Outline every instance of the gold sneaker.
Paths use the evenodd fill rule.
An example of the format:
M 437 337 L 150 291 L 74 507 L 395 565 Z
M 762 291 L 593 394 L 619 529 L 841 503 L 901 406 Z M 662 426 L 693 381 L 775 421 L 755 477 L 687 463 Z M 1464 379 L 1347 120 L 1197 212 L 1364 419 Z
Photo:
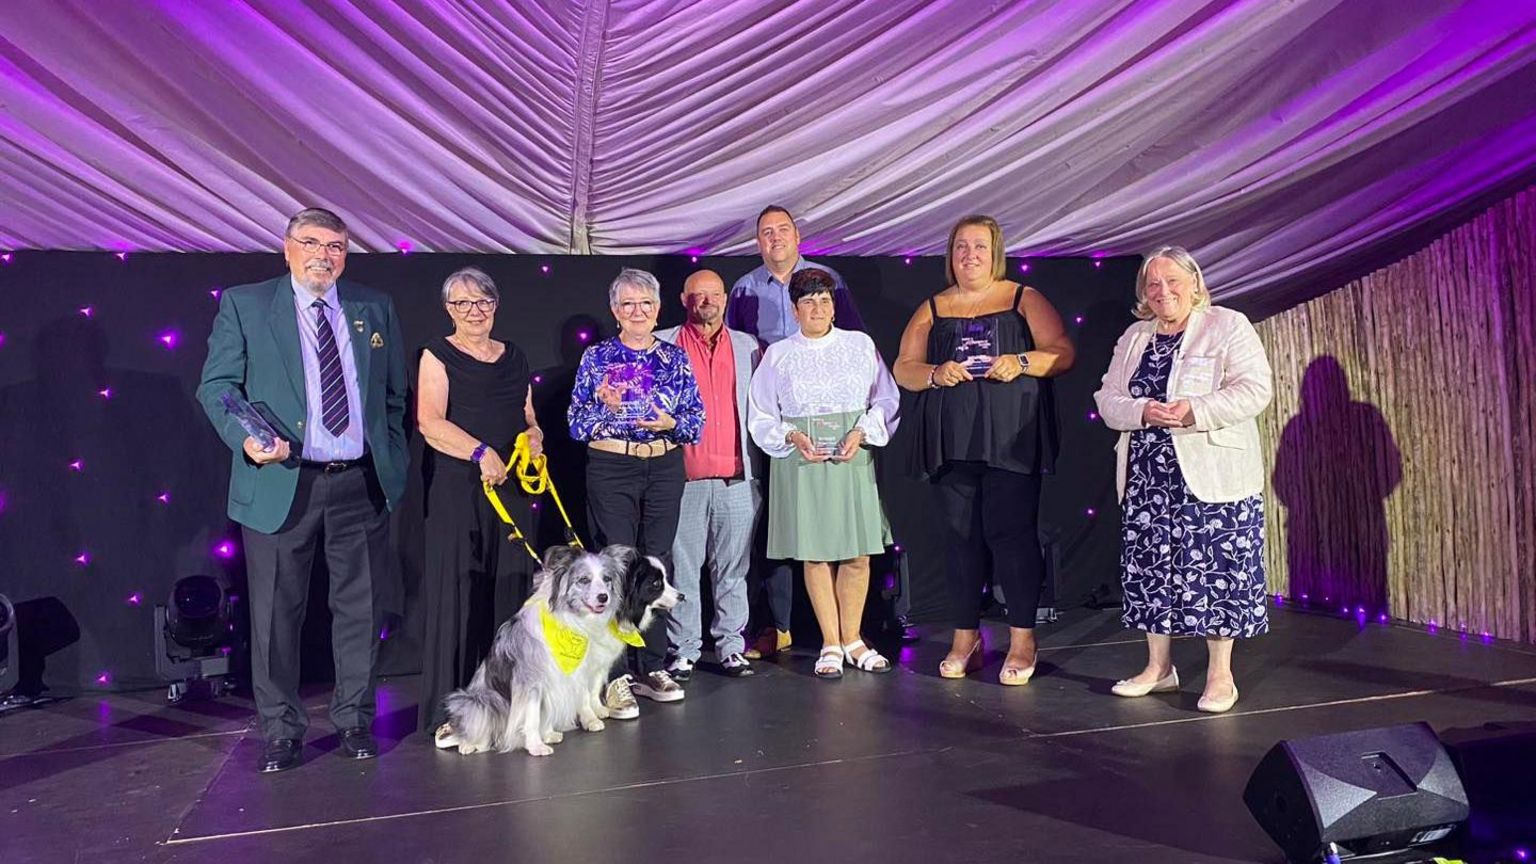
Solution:
M 778 653 L 786 651 L 792 646 L 792 637 L 790 631 L 777 630 L 770 627 L 762 630 L 754 643 L 743 652 L 743 656 L 750 660 L 758 660 L 770 658 Z

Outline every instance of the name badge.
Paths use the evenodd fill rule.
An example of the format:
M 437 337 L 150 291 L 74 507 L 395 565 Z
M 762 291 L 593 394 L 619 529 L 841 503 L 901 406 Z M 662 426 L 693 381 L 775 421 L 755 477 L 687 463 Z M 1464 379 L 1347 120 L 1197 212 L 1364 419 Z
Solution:
M 1205 395 L 1214 391 L 1216 383 L 1217 358 L 1209 356 L 1185 356 L 1182 360 L 1176 382 L 1171 389 L 1170 397 L 1174 399 Z

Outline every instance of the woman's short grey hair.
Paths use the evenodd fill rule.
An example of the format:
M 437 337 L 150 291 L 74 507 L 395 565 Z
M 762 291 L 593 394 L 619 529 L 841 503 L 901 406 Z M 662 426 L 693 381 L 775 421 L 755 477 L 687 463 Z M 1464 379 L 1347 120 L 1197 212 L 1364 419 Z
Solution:
M 474 267 L 465 267 L 450 274 L 444 281 L 441 288 L 441 298 L 445 304 L 449 301 L 452 288 L 456 283 L 463 283 L 469 288 L 480 295 L 499 302 L 499 292 L 492 278 L 482 270 Z
M 1211 306 L 1210 296 L 1201 269 L 1191 254 L 1183 247 L 1170 245 L 1156 248 L 1146 254 L 1137 276 L 1135 291 L 1136 303 L 1132 313 L 1139 319 L 1146 320 L 1155 317 L 1146 299 L 1146 287 L 1150 265 L 1157 259 L 1165 259 L 1173 263 L 1194 280 L 1194 291 L 1192 299 L 1192 309 L 1203 310 Z
M 610 308 L 617 308 L 619 303 L 619 294 L 624 286 L 643 290 L 648 293 L 659 309 L 661 301 L 660 284 L 656 277 L 649 272 L 633 268 L 623 268 L 611 284 L 609 290 L 609 296 Z

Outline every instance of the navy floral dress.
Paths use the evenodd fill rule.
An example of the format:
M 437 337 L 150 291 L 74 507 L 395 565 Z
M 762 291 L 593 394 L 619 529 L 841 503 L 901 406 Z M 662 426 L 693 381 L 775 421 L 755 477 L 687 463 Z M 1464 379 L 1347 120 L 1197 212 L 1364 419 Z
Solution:
M 1178 463 L 1170 430 L 1154 427 L 1131 432 L 1122 525 L 1123 621 L 1126 626 L 1161 634 L 1246 638 L 1264 633 L 1268 627 L 1263 552 L 1263 498 L 1257 495 L 1231 503 L 1203 503 L 1190 492 Z M 1156 335 L 1129 382 L 1130 395 L 1166 401 L 1173 356 L 1184 334 Z

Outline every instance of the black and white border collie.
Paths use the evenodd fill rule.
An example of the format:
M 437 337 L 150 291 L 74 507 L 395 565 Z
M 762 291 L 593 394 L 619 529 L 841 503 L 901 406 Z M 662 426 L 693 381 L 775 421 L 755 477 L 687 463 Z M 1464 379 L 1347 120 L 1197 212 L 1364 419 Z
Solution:
M 682 597 L 667 580 L 663 563 L 628 546 L 610 546 L 595 555 L 566 545 L 548 549 L 531 598 L 516 615 L 500 627 L 488 657 L 482 662 L 469 686 L 444 697 L 449 720 L 435 732 L 435 746 L 468 754 L 487 751 L 510 752 L 521 747 L 534 756 L 550 755 L 565 732 L 580 726 L 587 731 L 601 731 L 609 714 L 600 697 L 612 667 L 627 645 L 621 634 L 633 634 L 647 626 L 656 612 L 671 609 Z

